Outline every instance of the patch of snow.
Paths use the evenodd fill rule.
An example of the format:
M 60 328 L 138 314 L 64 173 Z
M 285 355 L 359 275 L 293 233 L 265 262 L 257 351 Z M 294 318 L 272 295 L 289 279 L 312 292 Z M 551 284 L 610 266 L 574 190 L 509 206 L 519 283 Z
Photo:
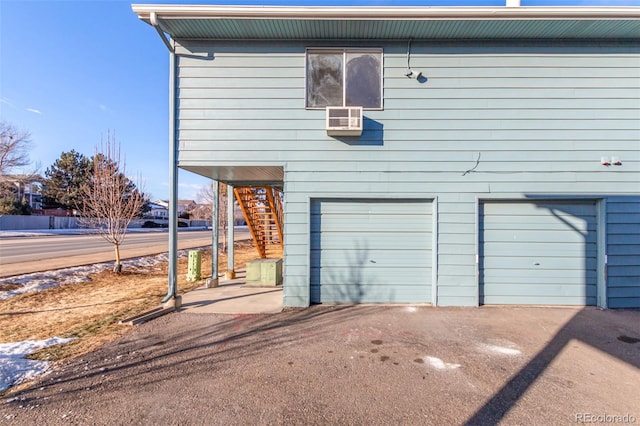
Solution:
M 18 275 L 5 278 L 0 278 L 0 286 L 4 285 L 14 287 L 0 292 L 0 300 L 4 300 L 18 295 L 23 293 L 41 291 L 50 288 L 66 284 L 82 283 L 91 281 L 89 275 L 98 273 L 113 268 L 114 261 L 106 262 L 89 265 L 28 274 Z M 128 259 L 121 261 L 124 270 L 137 270 L 149 268 L 168 260 L 168 253 L 161 254 Z M 186 249 L 178 251 L 178 258 L 187 257 L 189 251 L 194 249 Z
M 511 356 L 517 356 L 523 354 L 519 349 L 489 344 L 479 344 L 480 348 L 488 352 L 504 355 Z
M 445 362 L 439 358 L 430 356 L 426 356 L 424 359 L 426 363 L 427 363 L 432 367 L 439 370 L 447 370 L 456 369 L 462 366 L 460 364 L 450 363 Z
M 417 307 L 413 306 L 409 306 L 405 307 L 405 309 L 406 312 L 412 312 L 410 313 L 417 312 Z
M 40 375 L 45 374 L 51 362 L 26 359 L 26 356 L 46 347 L 56 345 L 69 343 L 75 339 L 67 338 L 54 337 L 46 340 L 29 340 L 20 342 L 6 343 L 0 343 L 0 391 L 4 391 L 10 387 L 35 378 Z

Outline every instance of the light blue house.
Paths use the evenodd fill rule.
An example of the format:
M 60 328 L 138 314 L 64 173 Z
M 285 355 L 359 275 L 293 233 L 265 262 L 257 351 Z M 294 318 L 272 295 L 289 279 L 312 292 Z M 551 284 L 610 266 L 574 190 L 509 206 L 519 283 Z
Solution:
M 330 302 L 428 303 L 446 306 L 473 306 L 488 304 L 594 305 L 613 308 L 640 307 L 640 7 L 261 7 L 133 5 L 134 13 L 157 29 L 171 52 L 171 130 L 172 162 L 179 167 L 234 186 L 269 185 L 284 189 L 284 305 L 297 306 Z

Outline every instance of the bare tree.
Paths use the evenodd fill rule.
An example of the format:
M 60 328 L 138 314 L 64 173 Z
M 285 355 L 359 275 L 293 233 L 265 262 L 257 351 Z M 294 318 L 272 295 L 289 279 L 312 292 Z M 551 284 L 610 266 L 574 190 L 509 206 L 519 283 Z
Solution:
M 145 203 L 145 196 L 125 174 L 125 165 L 121 157 L 119 145 L 115 145 L 115 138 L 108 134 L 106 145 L 101 143 L 100 150 L 96 149 L 96 153 L 93 159 L 93 174 L 90 184 L 86 184 L 81 188 L 85 198 L 80 221 L 83 225 L 97 229 L 102 238 L 114 245 L 115 259 L 114 272 L 119 273 L 122 269 L 120 254 L 120 246 L 125 238 L 128 226 L 132 220 L 140 215 Z
M 30 133 L 19 129 L 4 121 L 0 121 L 0 178 L 5 176 L 15 169 L 26 166 L 30 164 L 29 155 L 29 150 L 32 143 L 30 137 Z
M 228 188 L 226 184 L 220 183 L 219 186 L 219 212 L 218 216 L 219 220 L 218 229 L 222 230 L 223 238 L 223 252 L 227 252 L 228 246 L 227 238 L 228 220 L 227 210 L 228 202 Z M 213 185 L 206 186 L 203 186 L 197 196 L 197 200 L 199 204 L 205 205 L 209 208 L 201 210 L 207 216 L 201 218 L 210 220 L 213 212 L 213 200 L 214 196 L 213 191 Z

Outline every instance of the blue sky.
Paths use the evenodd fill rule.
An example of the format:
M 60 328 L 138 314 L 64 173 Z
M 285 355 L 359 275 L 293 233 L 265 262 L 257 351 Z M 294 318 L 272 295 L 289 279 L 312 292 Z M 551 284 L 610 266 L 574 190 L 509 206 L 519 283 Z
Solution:
M 31 133 L 33 142 L 31 160 L 40 164 L 42 174 L 63 152 L 74 149 L 90 157 L 108 131 L 114 132 L 125 158 L 128 174 L 143 176 L 143 188 L 155 198 L 168 198 L 168 52 L 153 28 L 141 22 L 131 10 L 131 1 L 109 0 L 62 1 L 0 0 L 0 118 Z M 200 2 L 186 1 L 135 1 L 141 3 L 203 4 L 340 5 L 503 5 L 504 1 L 485 0 L 433 1 L 418 0 L 390 1 L 290 1 L 285 0 L 261 1 L 239 1 Z M 640 5 L 640 0 L 580 1 L 522 0 L 522 6 L 543 5 Z M 182 171 L 180 175 L 180 198 L 195 198 L 200 187 L 208 183 L 207 179 Z

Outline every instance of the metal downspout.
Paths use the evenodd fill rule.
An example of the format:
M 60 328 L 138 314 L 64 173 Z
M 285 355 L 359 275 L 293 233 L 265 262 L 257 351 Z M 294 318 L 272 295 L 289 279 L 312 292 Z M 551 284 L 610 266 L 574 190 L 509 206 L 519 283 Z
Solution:
M 160 36 L 165 45 L 172 54 L 174 54 L 175 53 L 174 46 L 172 46 L 169 40 L 166 36 L 163 30 L 162 30 L 158 21 L 156 12 L 151 12 L 150 15 L 150 22 L 151 24 L 156 30 Z
M 169 263 L 168 274 L 168 291 L 166 296 L 162 299 L 162 303 L 166 303 L 173 299 L 177 308 L 180 302 L 177 299 L 177 245 L 178 214 L 177 210 L 178 204 L 178 191 L 177 140 L 175 131 L 176 113 L 176 98 L 175 93 L 176 83 L 176 62 L 175 47 L 166 36 L 158 21 L 156 12 L 150 12 L 150 23 L 156 30 L 170 53 L 169 88 L 169 179 L 170 183 L 169 192 L 169 219 L 168 230 L 169 234 L 168 249 L 168 259 Z
M 176 59 L 175 50 L 170 46 L 169 95 L 169 179 L 170 183 L 169 192 L 169 222 L 168 230 L 169 234 L 168 249 L 168 259 L 169 263 L 168 274 L 168 291 L 166 296 L 162 299 L 162 303 L 167 303 L 172 299 L 176 299 L 177 293 L 177 256 L 178 204 L 178 178 L 177 151 L 178 147 L 175 129 L 176 113 L 176 70 Z M 161 33 L 158 27 L 155 25 L 153 26 Z

